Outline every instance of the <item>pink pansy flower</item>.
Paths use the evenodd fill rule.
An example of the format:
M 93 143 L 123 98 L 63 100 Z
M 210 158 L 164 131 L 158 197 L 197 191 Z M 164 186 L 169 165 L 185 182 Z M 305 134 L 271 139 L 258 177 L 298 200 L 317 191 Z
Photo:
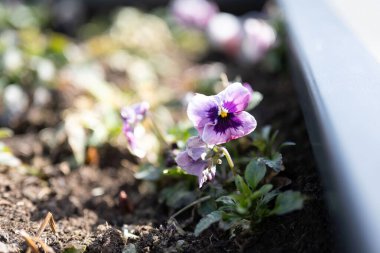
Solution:
M 196 94 L 189 103 L 187 111 L 188 116 L 198 131 L 201 138 L 204 142 L 210 145 L 216 145 L 225 143 L 231 140 L 239 138 L 252 132 L 256 127 L 257 123 L 254 117 L 250 114 L 244 111 L 247 107 L 251 99 L 251 92 L 240 83 L 232 83 L 224 90 L 218 94 L 213 96 L 206 96 L 202 94 Z
M 241 50 L 241 56 L 242 60 L 251 63 L 255 63 L 264 57 L 269 50 L 275 44 L 276 38 L 276 34 L 274 30 L 266 21 L 258 19 L 253 18 L 249 18 L 244 21 L 243 27 L 245 34 L 244 41 L 243 39 Z
M 198 177 L 199 188 L 201 188 L 204 183 L 211 180 L 215 177 L 216 169 L 215 165 L 213 163 L 213 157 L 205 158 L 205 155 L 209 149 L 208 148 L 207 144 L 203 142 L 199 136 L 195 136 L 197 137 L 192 137 L 188 140 L 185 151 L 179 153 L 175 159 L 178 165 L 183 169 L 189 174 L 194 175 Z
M 172 2 L 171 8 L 171 12 L 178 22 L 184 25 L 201 29 L 205 29 L 210 19 L 218 12 L 218 8 L 215 3 L 205 0 L 176 0 Z
M 149 104 L 147 102 L 143 102 L 141 103 L 133 104 L 133 105 L 126 107 L 124 107 L 121 111 L 121 116 L 123 120 L 123 132 L 126 137 L 129 147 L 132 153 L 141 158 L 142 157 L 144 156 L 144 152 L 143 152 L 139 149 L 137 140 L 136 139 L 136 127 L 145 117 L 149 108 Z

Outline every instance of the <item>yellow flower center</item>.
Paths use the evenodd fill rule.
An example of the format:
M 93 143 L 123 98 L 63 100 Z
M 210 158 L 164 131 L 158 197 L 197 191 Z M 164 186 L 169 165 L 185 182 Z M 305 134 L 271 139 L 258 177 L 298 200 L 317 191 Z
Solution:
M 222 107 L 220 111 L 220 115 L 223 119 L 224 118 L 228 116 L 228 110 L 226 110 L 226 109 Z

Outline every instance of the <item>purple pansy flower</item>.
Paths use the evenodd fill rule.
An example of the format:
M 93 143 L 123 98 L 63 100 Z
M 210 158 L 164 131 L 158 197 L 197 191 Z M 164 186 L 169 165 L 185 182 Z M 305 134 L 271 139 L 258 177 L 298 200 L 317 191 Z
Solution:
M 250 102 L 251 94 L 248 89 L 244 87 L 241 83 L 231 83 L 225 90 L 214 96 L 206 96 L 202 94 L 196 94 L 192 99 L 189 104 L 187 111 L 188 116 L 195 126 L 204 142 L 210 145 L 216 145 L 225 143 L 231 140 L 239 138 L 252 132 L 256 127 L 257 123 L 254 117 L 250 114 L 244 111 Z
M 204 183 L 211 180 L 215 177 L 216 169 L 215 165 L 213 163 L 213 157 L 207 158 L 206 159 L 205 155 L 209 149 L 206 143 L 203 142 L 199 136 L 195 136 L 197 137 L 192 137 L 188 140 L 185 151 L 179 153 L 175 159 L 178 165 L 183 169 L 189 174 L 194 175 L 198 177 L 199 188 L 201 188 Z
M 121 112 L 121 116 L 123 120 L 123 132 L 126 137 L 129 147 L 132 153 L 141 158 L 146 154 L 138 146 L 136 138 L 136 127 L 145 117 L 149 108 L 149 103 L 145 102 L 140 103 L 134 104 L 130 106 L 122 108 Z

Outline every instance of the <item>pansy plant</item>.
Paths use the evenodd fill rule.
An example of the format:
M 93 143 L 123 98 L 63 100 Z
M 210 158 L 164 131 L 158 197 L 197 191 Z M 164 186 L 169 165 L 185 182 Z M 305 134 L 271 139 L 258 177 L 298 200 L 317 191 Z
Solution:
M 235 228 L 250 229 L 265 217 L 284 214 L 302 208 L 304 197 L 298 192 L 289 191 L 283 192 L 279 191 L 285 184 L 279 185 L 272 179 L 284 169 L 281 155 L 278 150 L 283 146 L 293 144 L 289 142 L 279 146 L 275 145 L 277 133 L 270 135 L 270 128 L 265 127 L 257 133 L 251 133 L 256 129 L 257 123 L 254 117 L 246 111 L 251 109 L 261 101 L 262 97 L 260 93 L 254 92 L 249 84 L 236 82 L 230 84 L 227 79 L 225 89 L 216 95 L 208 96 L 201 94 L 196 94 L 190 99 L 187 110 L 187 114 L 198 134 L 189 138 L 183 151 L 173 150 L 173 154 L 176 153 L 175 162 L 186 173 L 197 177 L 200 190 L 196 191 L 192 186 L 192 180 L 186 181 L 180 181 L 174 186 L 163 189 L 161 193 L 162 200 L 169 206 L 175 209 L 184 207 L 170 217 L 169 223 L 173 221 L 177 215 L 194 206 L 199 205 L 198 212 L 203 217 L 196 226 L 194 233 L 198 235 L 213 224 L 218 222 L 220 228 L 234 232 Z M 149 107 L 148 103 L 144 102 L 121 109 L 121 114 L 123 121 L 123 131 L 127 139 L 128 146 L 133 154 L 142 157 L 143 153 L 139 149 L 138 133 L 139 126 L 146 117 Z M 248 135 L 254 139 L 245 157 L 237 157 L 236 152 L 234 158 L 238 158 L 238 170 L 235 169 L 234 162 L 227 149 L 224 145 L 229 142 Z M 230 180 L 230 174 L 222 173 L 218 175 L 217 166 L 221 164 L 224 157 L 226 158 L 235 180 Z M 169 175 L 184 176 L 182 171 L 178 169 L 164 169 L 162 175 Z M 145 170 L 140 173 L 152 174 L 150 170 Z M 211 181 L 217 181 L 206 187 L 204 186 Z M 248 161 L 250 161 L 245 168 L 240 167 Z M 150 166 L 153 171 L 159 171 L 154 166 Z M 146 176 L 139 178 L 148 180 Z M 162 164 L 158 167 L 162 169 Z M 231 182 L 235 182 L 234 187 Z
M 189 174 L 197 176 L 200 189 L 207 182 L 215 178 L 217 165 L 222 163 L 221 157 L 225 156 L 232 170 L 235 180 L 236 191 L 226 195 L 222 194 L 216 197 L 207 196 L 197 200 L 192 205 L 198 204 L 202 201 L 212 201 L 218 203 L 214 208 L 200 220 L 195 229 L 194 234 L 198 235 L 214 223 L 219 222 L 220 227 L 226 229 L 232 229 L 237 227 L 250 228 L 265 217 L 284 214 L 302 208 L 304 197 L 298 192 L 289 191 L 285 192 L 280 191 L 281 186 L 276 188 L 270 183 L 272 179 L 272 170 L 279 172 L 278 168 L 282 163 L 282 156 L 271 157 L 266 154 L 262 157 L 258 156 L 252 159 L 243 172 L 243 177 L 236 173 L 232 159 L 227 150 L 223 145 L 230 141 L 243 137 L 253 132 L 257 125 L 255 118 L 249 113 L 245 111 L 252 101 L 254 94 L 249 84 L 236 82 L 229 85 L 217 95 L 211 96 L 196 94 L 189 103 L 187 110 L 188 117 L 198 132 L 198 136 L 189 138 L 185 150 L 179 153 L 176 158 L 177 164 Z M 273 144 L 274 137 L 270 141 L 262 142 L 262 150 L 268 149 L 275 154 L 279 154 Z M 267 166 L 271 171 L 267 172 Z

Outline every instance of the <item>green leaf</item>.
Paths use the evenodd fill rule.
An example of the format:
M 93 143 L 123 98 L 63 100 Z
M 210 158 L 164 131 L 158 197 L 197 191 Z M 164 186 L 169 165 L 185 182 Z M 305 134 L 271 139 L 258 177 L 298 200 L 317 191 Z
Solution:
M 244 180 L 240 175 L 236 175 L 235 178 L 235 184 L 239 192 L 245 196 L 249 196 L 251 193 L 251 191 L 248 186 L 244 181 Z
M 260 204 L 266 204 L 268 203 L 273 199 L 279 194 L 279 191 L 278 190 L 274 190 L 269 192 L 268 193 L 263 195 L 263 197 L 260 201 Z
M 284 168 L 282 160 L 282 154 L 278 152 L 276 152 L 273 157 L 272 159 L 266 158 L 263 159 L 264 163 L 269 167 L 273 169 L 277 173 L 284 170 Z
M 222 212 L 220 211 L 214 211 L 203 218 L 199 221 L 195 228 L 194 232 L 195 236 L 199 236 L 202 232 L 208 228 L 213 224 L 221 220 L 222 218 Z
M 214 199 L 209 199 L 209 200 L 202 202 L 197 210 L 198 212 L 201 216 L 205 216 L 209 214 L 217 209 L 217 207 L 216 203 Z
M 222 205 L 227 205 L 231 206 L 232 204 L 232 206 L 236 204 L 236 203 L 235 199 L 231 196 L 222 196 L 216 200 L 216 202 L 220 202 L 224 204 Z
M 261 188 L 256 191 L 251 195 L 251 199 L 254 200 L 262 196 L 267 194 L 273 189 L 273 185 L 269 184 L 266 184 L 261 187 Z
M 163 170 L 163 174 L 166 176 L 180 176 L 187 175 L 184 170 L 178 167 L 174 168 L 170 168 Z
M 281 193 L 277 196 L 274 209 L 272 211 L 273 214 L 282 215 L 293 211 L 302 209 L 304 200 L 304 196 L 299 192 L 290 191 L 286 191 L 286 192 Z
M 264 163 L 260 160 L 256 159 L 254 159 L 250 161 L 250 162 L 247 166 L 245 172 L 245 179 L 251 188 L 254 189 L 256 188 L 258 184 L 264 177 L 266 173 L 266 167 Z
M 261 131 L 261 134 L 262 138 L 268 142 L 270 139 L 271 126 L 267 125 L 269 126 L 264 126 Z

